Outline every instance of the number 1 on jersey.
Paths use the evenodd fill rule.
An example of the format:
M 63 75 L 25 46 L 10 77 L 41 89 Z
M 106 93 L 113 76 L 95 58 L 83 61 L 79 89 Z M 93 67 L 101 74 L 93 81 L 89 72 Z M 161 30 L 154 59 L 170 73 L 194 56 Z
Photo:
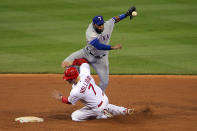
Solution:
M 92 88 L 93 91 L 96 96 L 96 92 L 92 84 L 90 82 L 88 89 Z

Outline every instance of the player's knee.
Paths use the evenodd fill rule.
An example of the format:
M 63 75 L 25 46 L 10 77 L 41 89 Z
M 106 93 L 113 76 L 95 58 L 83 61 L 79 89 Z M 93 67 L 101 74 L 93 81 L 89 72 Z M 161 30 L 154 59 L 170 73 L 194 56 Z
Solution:
M 71 119 L 74 121 L 84 121 L 80 119 L 80 115 L 78 111 L 76 111 L 71 114 Z
M 76 118 L 72 116 L 72 118 L 71 116 L 72 121 L 81 121 Z
M 77 113 L 78 115 L 77 111 L 74 111 L 71 115 L 71 117 L 73 121 L 77 121 L 78 120 L 78 116 Z

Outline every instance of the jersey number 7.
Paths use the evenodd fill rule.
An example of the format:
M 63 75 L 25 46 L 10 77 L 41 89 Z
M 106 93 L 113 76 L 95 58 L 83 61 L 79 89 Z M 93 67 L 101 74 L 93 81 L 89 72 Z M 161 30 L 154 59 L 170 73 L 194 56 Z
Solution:
M 93 91 L 96 96 L 96 92 L 92 84 L 90 82 L 88 89 L 92 88 Z

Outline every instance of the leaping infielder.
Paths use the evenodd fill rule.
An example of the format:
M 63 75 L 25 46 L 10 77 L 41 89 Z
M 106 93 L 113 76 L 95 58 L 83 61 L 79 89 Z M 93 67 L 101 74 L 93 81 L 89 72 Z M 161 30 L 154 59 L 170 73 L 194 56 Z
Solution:
M 99 76 L 100 80 L 99 88 L 100 87 L 104 92 L 109 82 L 109 68 L 108 55 L 108 51 L 122 48 L 122 44 L 118 44 L 114 46 L 109 45 L 110 40 L 111 36 L 114 26 L 114 24 L 124 19 L 128 16 L 130 16 L 130 20 L 133 16 L 136 16 L 136 9 L 135 7 L 131 7 L 125 14 L 123 14 L 114 17 L 105 22 L 104 21 L 103 16 L 95 16 L 92 21 L 89 25 L 86 31 L 86 37 L 87 45 L 82 49 L 73 53 L 65 59 L 62 63 L 62 67 L 65 68 L 70 66 L 75 59 L 84 58 L 88 60 L 89 64 L 93 67 Z

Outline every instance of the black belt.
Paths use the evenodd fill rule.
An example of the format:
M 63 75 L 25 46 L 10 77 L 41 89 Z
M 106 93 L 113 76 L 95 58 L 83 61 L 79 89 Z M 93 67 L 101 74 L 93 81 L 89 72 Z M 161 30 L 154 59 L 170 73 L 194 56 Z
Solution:
M 88 53 L 90 54 L 96 58 L 100 58 L 99 59 L 107 55 L 105 54 L 97 56 L 96 56 L 90 52 Z
M 96 58 L 100 59 L 105 56 L 107 55 L 105 54 L 97 56 L 92 53 L 88 48 L 87 46 L 86 50 L 89 51 L 87 52 Z

